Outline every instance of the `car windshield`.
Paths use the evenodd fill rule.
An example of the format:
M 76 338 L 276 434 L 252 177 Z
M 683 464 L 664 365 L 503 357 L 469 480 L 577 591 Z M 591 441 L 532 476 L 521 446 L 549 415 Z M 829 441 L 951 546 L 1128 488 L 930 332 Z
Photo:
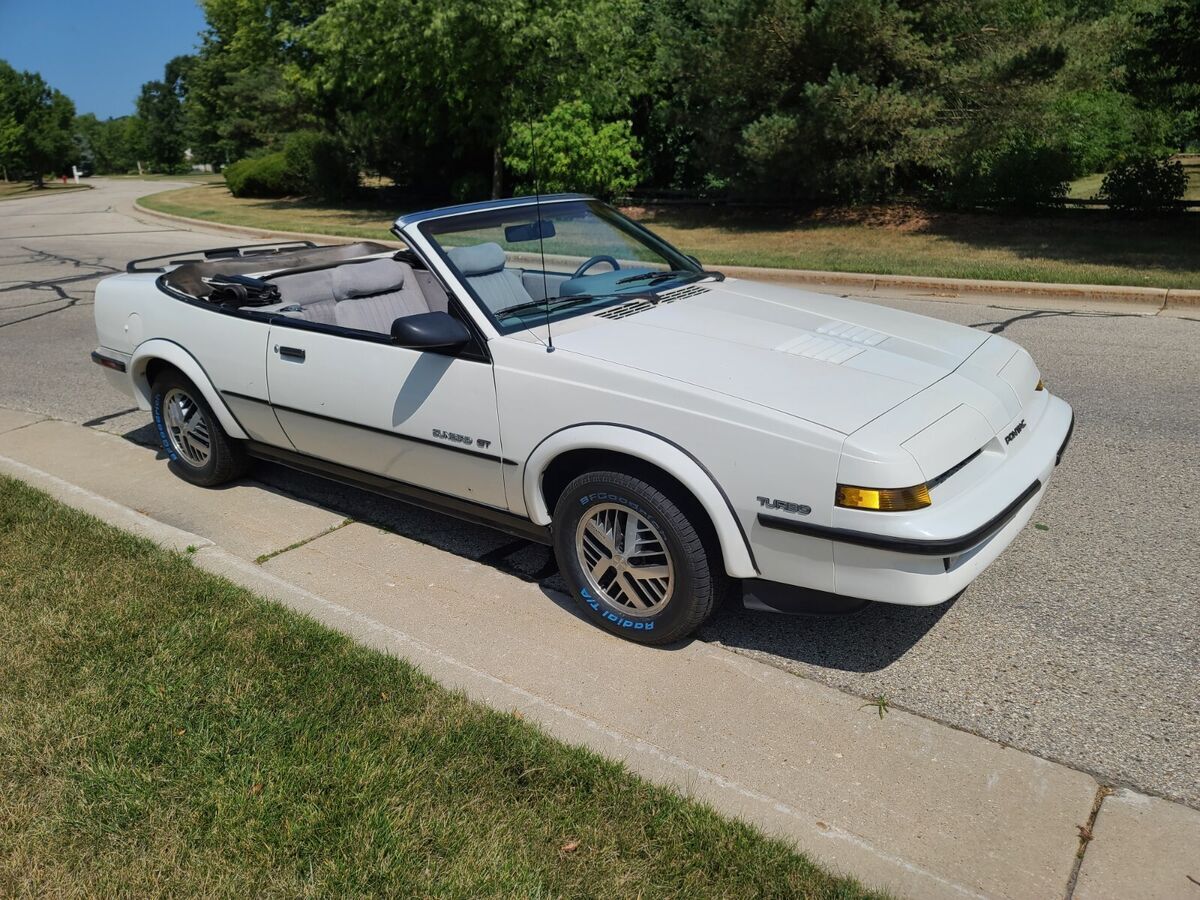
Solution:
M 581 315 L 637 297 L 653 298 L 658 292 L 712 275 L 694 260 L 608 206 L 595 200 L 543 201 L 539 211 L 533 204 L 498 210 L 487 210 L 428 221 L 419 226 L 423 234 L 457 273 L 500 330 L 509 333 L 550 321 Z

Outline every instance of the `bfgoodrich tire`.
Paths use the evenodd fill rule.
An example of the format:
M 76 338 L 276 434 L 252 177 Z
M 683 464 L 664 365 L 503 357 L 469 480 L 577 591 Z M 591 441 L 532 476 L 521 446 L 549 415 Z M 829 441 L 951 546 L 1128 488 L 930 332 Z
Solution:
M 185 480 L 201 486 L 217 486 L 241 476 L 249 468 L 249 460 L 240 443 L 227 434 L 201 393 L 190 380 L 174 369 L 168 369 L 155 378 L 151 388 L 151 404 L 156 430 L 172 471 Z
M 665 644 L 689 636 L 710 616 L 723 593 L 726 579 L 719 559 L 711 555 L 695 524 L 684 511 L 689 504 L 641 478 L 616 472 L 585 473 L 567 485 L 557 501 L 553 522 L 554 547 L 559 567 L 586 617 L 601 627 L 624 638 L 647 644 Z

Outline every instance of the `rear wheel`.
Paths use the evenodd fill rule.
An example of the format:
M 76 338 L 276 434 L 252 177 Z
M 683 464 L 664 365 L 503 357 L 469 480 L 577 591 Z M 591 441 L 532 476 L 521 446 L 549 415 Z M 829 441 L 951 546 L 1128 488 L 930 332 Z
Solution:
M 226 433 L 200 391 L 177 370 L 169 369 L 156 376 L 152 385 L 152 410 L 157 431 L 170 468 L 183 479 L 200 486 L 216 486 L 241 476 L 249 468 L 249 460 L 240 444 Z
M 684 510 L 690 505 L 640 478 L 616 472 L 593 472 L 578 477 L 563 490 L 554 513 L 554 547 L 559 566 L 584 614 L 603 628 L 628 639 L 647 644 L 664 644 L 689 636 L 710 616 L 724 590 L 726 580 L 718 558 L 711 557 L 696 525 Z

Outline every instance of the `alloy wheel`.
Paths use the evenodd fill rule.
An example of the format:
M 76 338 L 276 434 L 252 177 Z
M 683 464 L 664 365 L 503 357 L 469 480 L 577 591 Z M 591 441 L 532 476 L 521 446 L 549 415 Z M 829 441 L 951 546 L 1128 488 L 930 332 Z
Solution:
M 199 404 L 184 389 L 172 388 L 165 395 L 163 401 L 163 415 L 170 442 L 177 455 L 193 467 L 202 468 L 209 460 L 212 452 L 209 422 Z
M 671 600 L 674 584 L 674 564 L 664 538 L 649 521 L 628 507 L 613 503 L 603 503 L 589 508 L 579 523 L 576 536 L 576 552 L 591 590 L 622 609 L 627 616 L 646 617 L 657 614 Z

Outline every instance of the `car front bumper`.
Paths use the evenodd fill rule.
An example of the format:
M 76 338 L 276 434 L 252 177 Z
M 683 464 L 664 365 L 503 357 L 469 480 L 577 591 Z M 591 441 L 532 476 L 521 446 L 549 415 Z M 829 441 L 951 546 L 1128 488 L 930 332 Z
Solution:
M 999 470 L 966 493 L 956 497 L 943 516 L 934 508 L 911 515 L 891 517 L 884 529 L 824 527 L 761 514 L 757 523 L 761 528 L 794 533 L 798 542 L 827 541 L 832 546 L 834 594 L 843 597 L 905 605 L 924 606 L 939 604 L 956 596 L 1003 552 L 1032 517 L 1073 434 L 1074 418 L 1069 404 L 1050 395 L 1026 446 L 1006 460 Z M 868 522 L 879 513 L 865 513 L 859 519 Z M 767 601 L 766 606 L 781 609 L 780 603 Z M 971 516 L 976 509 L 988 511 L 982 516 Z

